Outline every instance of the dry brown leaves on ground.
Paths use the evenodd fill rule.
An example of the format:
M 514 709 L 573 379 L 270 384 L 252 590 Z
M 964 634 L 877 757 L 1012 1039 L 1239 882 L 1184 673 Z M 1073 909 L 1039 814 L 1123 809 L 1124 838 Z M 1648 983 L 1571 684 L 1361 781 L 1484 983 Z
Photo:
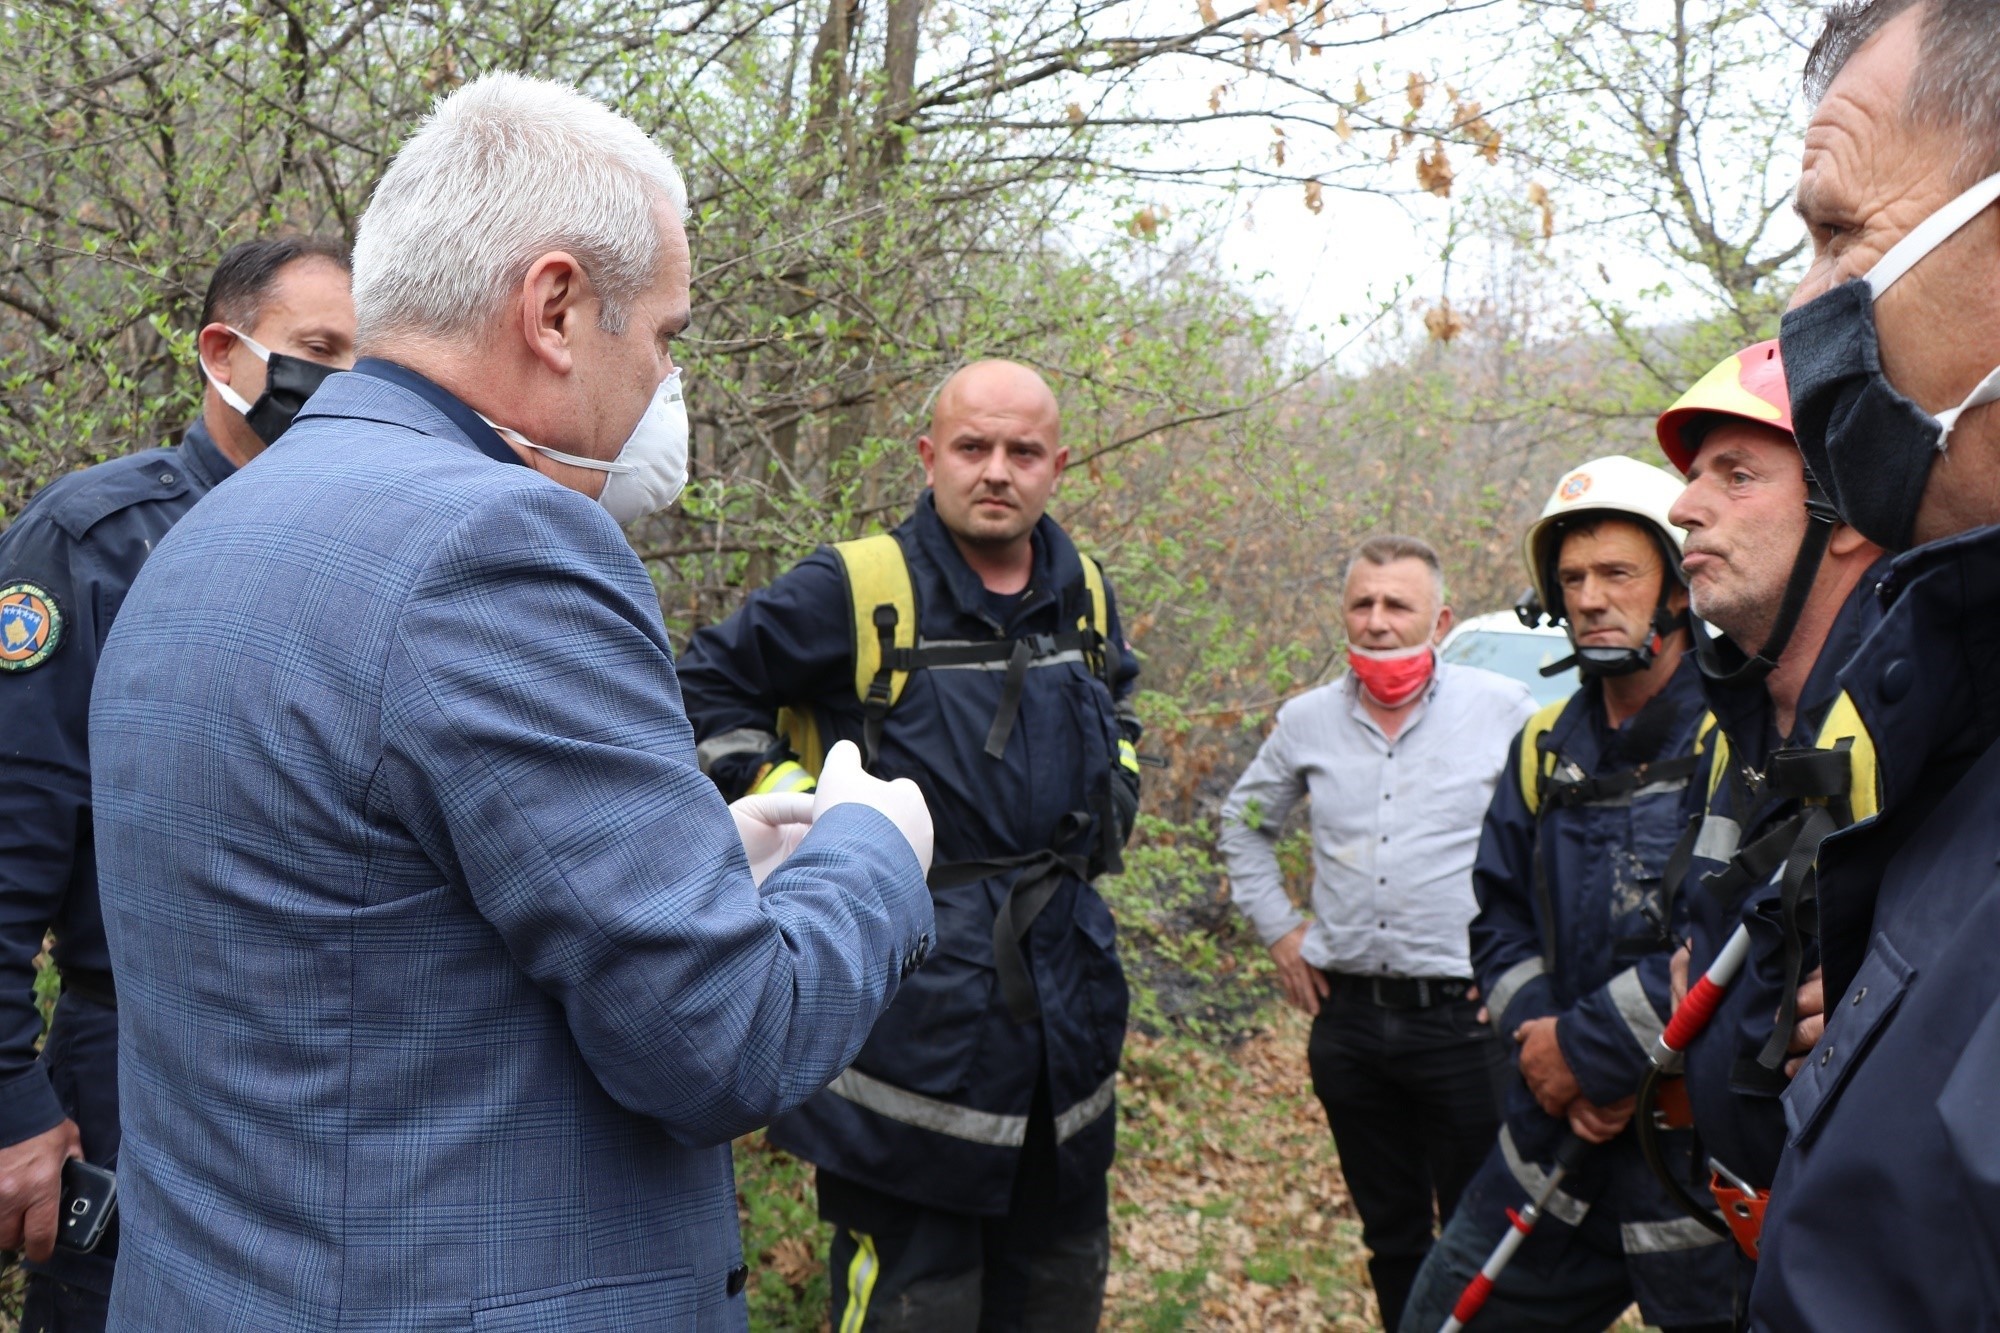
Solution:
M 1269 1026 L 1227 1051 L 1179 1039 L 1130 1038 L 1120 1090 L 1120 1157 L 1113 1176 L 1113 1271 L 1107 1296 L 1107 1327 L 1141 1329 L 1262 1330 L 1366 1330 L 1377 1325 L 1356 1221 L 1322 1112 L 1310 1091 L 1304 1057 L 1309 1021 L 1292 1010 L 1272 1007 Z

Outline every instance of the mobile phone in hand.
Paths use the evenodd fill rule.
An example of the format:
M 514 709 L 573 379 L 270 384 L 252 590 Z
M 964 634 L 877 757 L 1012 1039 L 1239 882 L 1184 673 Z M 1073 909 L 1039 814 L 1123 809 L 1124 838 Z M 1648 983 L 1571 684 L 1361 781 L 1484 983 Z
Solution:
M 81 1253 L 91 1253 L 101 1241 L 116 1212 L 116 1177 L 112 1172 L 78 1159 L 68 1159 L 63 1166 L 59 1222 L 56 1243 L 59 1248 Z

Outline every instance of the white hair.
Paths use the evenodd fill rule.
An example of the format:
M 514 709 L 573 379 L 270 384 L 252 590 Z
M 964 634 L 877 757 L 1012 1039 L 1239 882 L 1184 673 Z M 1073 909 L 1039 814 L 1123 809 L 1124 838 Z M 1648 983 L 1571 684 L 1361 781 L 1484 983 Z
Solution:
M 656 281 L 662 243 L 656 209 L 664 202 L 680 215 L 686 208 L 686 188 L 670 155 L 627 118 L 564 84 L 507 73 L 490 73 L 443 97 L 394 158 L 360 220 L 353 255 L 353 292 L 360 343 L 400 334 L 447 338 L 477 332 L 515 292 L 533 260 L 553 250 L 568 251 L 584 268 L 602 303 L 601 325 L 613 333 L 623 331 L 627 305 Z

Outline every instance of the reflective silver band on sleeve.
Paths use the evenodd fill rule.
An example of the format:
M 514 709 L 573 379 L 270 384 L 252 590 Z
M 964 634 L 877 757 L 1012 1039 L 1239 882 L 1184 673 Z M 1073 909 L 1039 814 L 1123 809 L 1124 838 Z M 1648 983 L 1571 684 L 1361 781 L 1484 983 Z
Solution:
M 1726 1238 L 1718 1235 L 1696 1218 L 1688 1217 L 1669 1221 L 1625 1222 L 1620 1228 L 1623 1249 L 1626 1254 L 1670 1253 L 1726 1243 Z
M 711 774 L 716 761 L 740 754 L 763 755 L 778 747 L 778 737 L 772 733 L 752 728 L 737 728 L 713 737 L 697 745 L 696 752 L 699 770 L 706 775 Z
M 1491 994 L 1486 998 L 1490 1022 L 1498 1029 L 1504 1013 L 1522 988 L 1535 978 L 1545 974 L 1545 961 L 1538 955 L 1522 960 L 1506 970 L 1494 985 Z
M 1628 1031 L 1642 1052 L 1650 1055 L 1656 1042 L 1664 1035 L 1664 1024 L 1642 984 L 1636 968 L 1629 968 L 1612 978 L 1606 989 Z
M 1499 1133 L 1499 1142 L 1506 1166 L 1517 1182 L 1531 1198 L 1538 1197 L 1547 1184 L 1547 1174 L 1541 1167 L 1522 1158 L 1512 1137 L 1510 1128 L 1503 1123 Z M 1591 1205 L 1558 1188 L 1550 1197 L 1545 1212 L 1572 1226 L 1578 1226 L 1589 1211 Z

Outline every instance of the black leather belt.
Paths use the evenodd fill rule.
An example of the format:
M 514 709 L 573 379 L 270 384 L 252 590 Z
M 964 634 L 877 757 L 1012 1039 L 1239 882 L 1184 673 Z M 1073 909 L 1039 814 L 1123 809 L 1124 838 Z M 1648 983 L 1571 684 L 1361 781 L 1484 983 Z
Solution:
M 1335 996 L 1364 1001 L 1380 1007 L 1396 1009 L 1421 1009 L 1464 1000 L 1474 983 L 1466 979 L 1409 978 L 1359 975 L 1335 972 L 1324 972 Z

